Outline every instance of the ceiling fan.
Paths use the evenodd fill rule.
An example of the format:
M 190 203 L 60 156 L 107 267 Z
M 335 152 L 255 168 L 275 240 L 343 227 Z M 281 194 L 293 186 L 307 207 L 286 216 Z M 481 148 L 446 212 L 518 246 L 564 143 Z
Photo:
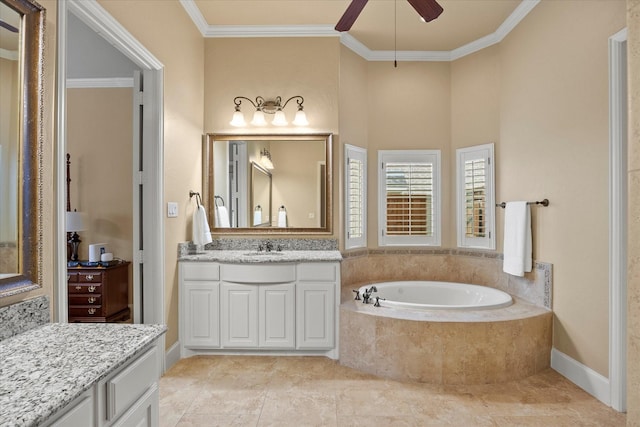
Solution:
M 369 0 L 352 0 L 345 12 L 336 25 L 334 29 L 341 32 L 348 31 L 350 29 Z M 422 18 L 426 23 L 435 19 L 443 12 L 443 8 L 434 0 L 407 0 Z

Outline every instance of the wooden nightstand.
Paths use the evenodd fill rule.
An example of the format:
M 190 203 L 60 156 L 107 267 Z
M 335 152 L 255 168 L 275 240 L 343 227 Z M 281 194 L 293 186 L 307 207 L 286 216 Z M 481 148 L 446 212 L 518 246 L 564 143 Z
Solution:
M 106 267 L 85 267 L 81 266 L 68 268 L 68 322 L 111 322 L 128 320 L 130 316 L 130 310 L 128 305 L 129 271 L 130 262 L 124 261 L 115 265 Z

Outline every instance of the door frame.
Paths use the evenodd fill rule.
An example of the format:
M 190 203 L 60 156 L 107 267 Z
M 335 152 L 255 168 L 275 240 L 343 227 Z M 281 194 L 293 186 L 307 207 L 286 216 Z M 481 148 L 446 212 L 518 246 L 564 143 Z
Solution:
M 68 322 L 67 287 L 65 213 L 65 160 L 67 131 L 66 126 L 67 119 L 66 108 L 67 13 L 71 12 L 126 56 L 151 78 L 145 82 L 145 96 L 149 97 L 147 107 L 150 111 L 149 119 L 142 122 L 145 135 L 149 135 L 148 142 L 144 142 L 144 160 L 145 207 L 142 214 L 142 220 L 145 229 L 144 238 L 144 248 L 145 278 L 142 291 L 144 296 L 144 317 L 140 323 L 166 323 L 164 311 L 164 294 L 165 290 L 164 269 L 164 232 L 162 210 L 163 180 L 163 70 L 164 66 L 95 0 L 58 0 L 57 32 L 56 121 L 56 152 L 55 156 L 56 192 L 56 264 L 57 290 L 54 286 L 54 292 L 57 299 L 54 319 L 59 322 Z M 139 310 L 142 301 L 134 301 L 134 307 Z M 164 335 L 160 340 L 164 349 Z
M 627 79 L 626 56 L 627 29 L 625 28 L 609 38 L 609 241 L 609 370 L 610 404 L 617 411 L 626 412 L 627 383 L 626 379 L 627 371 L 626 343 L 627 335 L 627 281 L 627 180 L 628 176 L 627 165 Z

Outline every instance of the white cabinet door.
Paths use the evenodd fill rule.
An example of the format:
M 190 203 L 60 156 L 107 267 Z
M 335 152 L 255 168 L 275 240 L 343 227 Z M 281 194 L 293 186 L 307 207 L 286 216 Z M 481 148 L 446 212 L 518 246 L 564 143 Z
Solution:
M 189 348 L 198 348 L 202 349 L 211 348 L 217 348 L 220 346 L 219 307 L 219 288 L 220 286 L 218 282 L 197 281 L 184 281 L 181 288 L 183 299 L 181 306 L 181 317 L 184 324 L 180 326 L 183 328 L 183 346 Z
M 222 282 L 221 289 L 221 308 L 222 346 L 228 348 L 254 348 L 258 346 L 258 286 Z
M 335 291 L 336 285 L 333 283 L 298 283 L 296 290 L 296 309 L 297 349 L 332 349 L 335 345 L 335 323 L 334 319 L 335 307 Z
M 295 348 L 295 283 L 287 283 L 289 284 L 267 285 L 259 285 L 259 346 L 262 348 L 281 349 L 291 349 Z

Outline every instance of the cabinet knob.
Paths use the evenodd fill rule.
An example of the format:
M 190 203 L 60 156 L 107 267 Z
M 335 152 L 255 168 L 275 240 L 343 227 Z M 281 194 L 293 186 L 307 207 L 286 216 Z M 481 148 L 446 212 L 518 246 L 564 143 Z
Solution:
M 96 311 L 96 309 L 95 308 L 92 308 L 88 309 L 88 314 L 90 315 L 94 315 Z
M 69 273 L 67 276 L 67 281 L 69 281 L 71 276 Z
M 92 292 L 91 293 L 95 292 L 96 288 L 95 286 L 89 286 L 88 288 L 88 292 Z
M 89 297 L 88 299 L 88 303 L 91 304 L 95 303 L 96 299 L 95 297 Z
M 88 281 L 92 281 L 94 277 L 94 275 L 87 275 L 86 278 Z
M 75 289 L 79 291 L 80 290 L 83 288 L 80 286 L 76 286 Z

